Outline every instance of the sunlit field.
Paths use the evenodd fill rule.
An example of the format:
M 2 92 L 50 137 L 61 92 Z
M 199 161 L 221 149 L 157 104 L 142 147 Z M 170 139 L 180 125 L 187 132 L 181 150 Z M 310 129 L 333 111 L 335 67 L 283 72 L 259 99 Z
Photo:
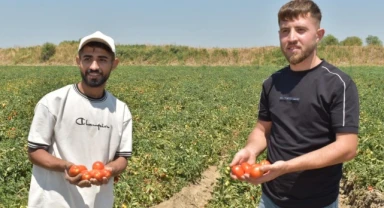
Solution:
M 202 172 L 210 165 L 218 165 L 221 174 L 208 207 L 255 207 L 259 200 L 260 188 L 231 180 L 229 174 L 228 165 L 236 151 L 243 146 L 257 118 L 258 103 L 262 81 L 279 68 L 273 67 L 241 66 L 213 67 L 169 66 L 165 67 L 151 66 L 121 66 L 112 73 L 106 88 L 118 98 L 127 103 L 133 115 L 134 132 L 133 155 L 129 162 L 128 168 L 115 186 L 115 207 L 148 207 L 162 202 L 188 184 L 199 180 Z M 32 166 L 27 157 L 27 137 L 35 105 L 43 95 L 60 87 L 80 81 L 80 73 L 76 67 L 47 66 L 43 67 L 29 66 L 0 66 L 0 207 L 26 207 Z M 354 160 L 344 165 L 344 177 L 354 181 L 358 189 L 365 189 L 369 186 L 384 192 L 384 148 L 383 144 L 384 120 L 384 67 L 343 67 L 342 69 L 353 78 L 357 85 L 360 97 L 360 139 L 358 155 Z

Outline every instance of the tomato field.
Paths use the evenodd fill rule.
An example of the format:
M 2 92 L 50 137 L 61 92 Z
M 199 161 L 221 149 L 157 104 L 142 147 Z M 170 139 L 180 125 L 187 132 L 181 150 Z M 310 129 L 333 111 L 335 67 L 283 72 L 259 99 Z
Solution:
M 179 191 L 185 186 L 199 180 L 203 171 L 210 165 L 218 165 L 221 174 L 207 207 L 255 207 L 259 199 L 261 188 L 232 180 L 229 176 L 229 163 L 238 149 L 244 146 L 248 135 L 256 121 L 259 97 L 262 81 L 279 68 L 266 66 L 224 67 L 200 66 L 196 67 L 178 66 L 121 66 L 112 73 L 106 88 L 118 98 L 127 103 L 133 115 L 133 154 L 128 163 L 128 168 L 115 186 L 115 207 L 149 207 L 160 203 Z M 27 139 L 34 108 L 39 99 L 47 93 L 60 87 L 80 81 L 81 77 L 77 68 L 72 66 L 0 66 L 0 207 L 26 207 L 32 166 L 27 157 Z M 360 127 L 358 157 L 344 165 L 344 178 L 354 181 L 356 189 L 364 190 L 368 187 L 384 192 L 384 146 L 383 142 L 384 122 L 384 67 L 366 67 L 343 67 L 342 69 L 352 77 L 357 85 L 360 97 Z

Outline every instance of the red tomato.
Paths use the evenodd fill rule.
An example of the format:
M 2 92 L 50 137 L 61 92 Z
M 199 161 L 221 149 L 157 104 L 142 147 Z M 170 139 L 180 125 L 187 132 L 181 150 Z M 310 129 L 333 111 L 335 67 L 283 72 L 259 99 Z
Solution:
M 85 170 L 87 170 L 86 166 L 82 165 L 78 165 L 78 168 L 80 169 L 80 173 L 81 172 Z
M 101 170 L 92 170 L 94 171 L 93 174 L 93 178 L 95 178 L 97 180 L 101 182 L 102 180 L 103 182 L 103 176 L 104 178 L 103 172 L 102 174 Z
M 68 173 L 69 176 L 74 177 L 76 176 L 81 172 L 78 166 L 76 165 L 72 165 L 69 170 Z
M 93 163 L 92 169 L 96 170 L 100 170 L 104 169 L 104 164 L 102 162 L 98 161 L 97 161 Z
M 94 170 L 89 170 L 89 173 L 92 179 L 93 177 L 94 179 L 96 172 L 100 171 L 98 170 L 92 169 Z
M 254 164 L 251 169 L 250 176 L 253 178 L 258 178 L 262 176 L 263 174 L 263 173 L 260 169 L 261 165 L 259 164 Z
M 82 174 L 82 180 L 90 180 L 92 178 L 90 172 L 88 171 L 84 171 Z
M 101 174 L 102 172 L 104 178 L 105 176 L 108 180 L 111 176 L 111 171 L 107 170 L 108 169 L 103 169 L 102 171 L 101 169 Z
M 79 173 L 83 174 L 89 171 L 87 170 L 83 170 Z
M 241 167 L 243 170 L 245 174 L 249 174 L 251 170 L 251 166 L 252 167 L 249 163 L 245 162 L 244 161 L 241 165 Z
M 262 165 L 270 165 L 271 163 L 267 160 L 263 160 L 259 163 Z
M 244 175 L 244 171 L 241 167 L 241 165 L 234 165 L 236 166 L 232 166 L 231 171 L 232 169 L 232 174 L 236 176 L 238 178 L 239 178 Z

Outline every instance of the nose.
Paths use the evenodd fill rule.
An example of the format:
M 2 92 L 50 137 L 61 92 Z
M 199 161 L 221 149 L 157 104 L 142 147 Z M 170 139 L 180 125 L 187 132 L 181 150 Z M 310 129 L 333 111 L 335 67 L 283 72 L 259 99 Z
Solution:
M 295 35 L 297 35 L 295 31 L 293 30 L 292 29 L 289 33 L 288 38 L 289 41 L 293 41 L 292 42 L 297 40 L 297 36 Z
M 98 70 L 99 68 L 98 64 L 96 60 L 94 60 L 91 65 L 90 68 L 92 70 Z

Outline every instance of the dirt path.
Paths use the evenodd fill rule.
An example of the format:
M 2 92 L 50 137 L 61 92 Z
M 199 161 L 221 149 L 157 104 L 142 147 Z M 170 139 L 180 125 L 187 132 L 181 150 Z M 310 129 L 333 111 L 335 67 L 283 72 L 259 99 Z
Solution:
M 168 200 L 162 203 L 152 207 L 153 208 L 203 208 L 207 204 L 208 200 L 212 198 L 212 192 L 214 187 L 216 183 L 216 179 L 220 177 L 220 173 L 217 169 L 217 166 L 210 166 L 203 174 L 202 179 L 199 183 L 190 185 L 183 188 L 180 192 L 176 194 Z M 344 191 L 341 190 L 341 193 L 339 199 L 339 208 L 351 208 L 353 207 L 345 204 L 348 200 L 347 195 L 343 194 Z M 381 207 L 381 203 L 378 203 L 377 207 L 374 203 L 366 207 L 377 208 Z
M 211 166 L 203 173 L 202 180 L 197 184 L 193 184 L 183 188 L 180 192 L 176 194 L 168 200 L 158 205 L 151 207 L 154 208 L 203 208 L 211 197 L 213 189 L 216 183 L 216 179 L 220 177 L 220 174 L 216 166 Z
M 345 204 L 345 203 L 347 196 L 340 194 L 339 197 L 339 208 L 351 208 L 351 206 Z

